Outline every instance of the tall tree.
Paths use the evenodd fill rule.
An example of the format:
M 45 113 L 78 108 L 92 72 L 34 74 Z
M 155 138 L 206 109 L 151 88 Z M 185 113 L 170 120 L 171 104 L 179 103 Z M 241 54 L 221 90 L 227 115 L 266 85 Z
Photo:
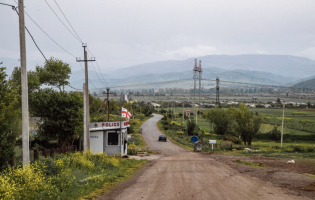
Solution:
M 60 147 L 70 143 L 82 133 L 83 127 L 83 101 L 82 94 L 75 92 L 68 93 L 62 92 L 56 92 L 55 90 L 48 88 L 44 89 L 41 89 L 37 92 L 32 94 L 30 97 L 30 105 L 34 115 L 41 117 L 38 134 L 42 136 L 48 140 L 57 140 Z
M 44 67 L 37 66 L 36 69 L 39 75 L 39 79 L 41 84 L 44 84 L 49 86 L 53 86 L 59 88 L 60 92 L 64 92 L 64 87 L 69 84 L 69 80 L 71 72 L 71 68 L 70 68 L 69 64 L 63 62 L 63 61 L 53 58 L 48 59 L 45 63 Z
M 239 104 L 239 109 L 231 108 L 231 112 L 233 113 L 233 117 L 237 125 L 236 124 L 236 129 L 237 131 L 240 135 L 244 143 L 245 146 L 246 144 L 250 146 L 253 138 L 258 132 L 261 126 L 262 118 L 258 113 L 254 113 L 249 110 L 248 107 L 243 104 Z
M 230 115 L 229 110 L 216 108 L 209 111 L 207 116 L 210 121 L 210 127 L 213 123 L 214 127 L 214 133 L 218 134 L 219 135 L 226 135 L 231 133 L 231 127 L 233 122 Z
M 7 76 L 4 70 L 7 69 L 4 67 L 0 67 L 0 169 L 6 166 L 7 162 L 11 159 L 14 154 L 15 143 L 19 133 L 21 132 L 20 126 L 21 120 L 21 116 L 20 105 L 19 101 L 18 88 L 14 87 L 14 86 L 10 80 L 9 82 L 6 78 Z
M 29 93 L 30 93 L 39 89 L 40 87 L 40 82 L 38 73 L 35 71 L 29 71 L 27 72 L 28 84 L 28 89 Z M 21 68 L 19 67 L 15 67 L 11 75 L 11 79 L 15 84 L 19 86 L 19 92 L 21 95 Z

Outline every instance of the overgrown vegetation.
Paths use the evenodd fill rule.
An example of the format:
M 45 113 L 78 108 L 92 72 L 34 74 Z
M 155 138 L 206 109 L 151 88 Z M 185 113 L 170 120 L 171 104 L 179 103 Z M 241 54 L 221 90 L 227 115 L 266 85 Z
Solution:
M 21 116 L 20 101 L 18 93 L 18 87 L 11 81 L 6 80 L 7 75 L 6 75 L 4 67 L 0 67 L 0 170 L 8 165 L 8 161 L 13 157 L 14 153 L 15 143 L 19 133 L 20 133 L 20 118 Z
M 103 189 L 112 185 L 118 181 L 120 181 L 130 176 L 133 172 L 144 164 L 146 160 L 123 159 L 119 157 L 110 157 L 102 153 L 92 155 L 91 152 L 84 153 L 76 152 L 68 155 L 58 154 L 53 158 L 45 158 L 41 157 L 38 161 L 29 164 L 25 166 L 16 166 L 12 168 L 9 168 L 2 172 L 0 176 L 0 199 L 80 199 L 91 193 L 97 189 Z

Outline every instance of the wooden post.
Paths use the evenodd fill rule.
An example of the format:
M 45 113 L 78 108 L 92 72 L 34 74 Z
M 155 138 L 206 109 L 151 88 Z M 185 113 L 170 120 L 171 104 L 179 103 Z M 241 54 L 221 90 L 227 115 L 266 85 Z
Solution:
M 34 149 L 34 161 L 36 161 L 38 159 L 39 155 L 37 154 L 39 154 L 37 149 Z
M 44 148 L 42 154 L 46 159 L 47 156 L 47 152 L 46 148 Z

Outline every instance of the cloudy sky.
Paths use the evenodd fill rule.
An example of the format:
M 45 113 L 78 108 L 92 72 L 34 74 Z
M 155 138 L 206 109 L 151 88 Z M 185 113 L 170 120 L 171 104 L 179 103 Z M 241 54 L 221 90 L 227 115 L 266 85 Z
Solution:
M 49 4 L 63 22 L 71 30 L 69 25 L 55 3 L 57 2 L 75 30 L 91 51 L 97 60 L 101 70 L 110 71 L 143 63 L 174 59 L 184 59 L 197 56 L 216 54 L 236 55 L 241 54 L 270 54 L 293 55 L 307 57 L 315 60 L 315 0 L 309 0 L 159 0 L 62 0 L 25 0 L 25 10 L 29 15 L 48 35 L 73 56 L 69 55 L 52 41 L 26 16 L 26 24 L 39 46 L 47 57 L 53 56 L 71 64 L 73 70 L 79 70 L 80 66 L 75 61 L 75 57 L 83 57 L 83 50 L 80 43 L 62 24 L 48 5 Z M 10 7 L 0 5 L 0 58 L 6 58 L 19 59 L 19 41 L 18 18 Z M 44 60 L 27 34 L 27 59 L 43 64 Z M 15 0 L 0 0 L 0 2 L 16 5 Z M 28 66 L 29 70 L 35 66 Z

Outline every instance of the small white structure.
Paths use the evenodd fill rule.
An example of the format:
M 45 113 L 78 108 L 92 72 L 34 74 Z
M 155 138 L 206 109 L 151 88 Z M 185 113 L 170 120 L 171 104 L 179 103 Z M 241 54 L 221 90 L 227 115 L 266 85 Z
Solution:
M 90 147 L 92 152 L 95 153 L 103 152 L 107 154 L 108 155 L 116 155 L 120 154 L 123 155 L 127 155 L 127 128 L 128 127 L 130 126 L 128 121 L 124 121 L 118 122 L 120 121 L 116 122 L 91 122 L 90 125 Z

